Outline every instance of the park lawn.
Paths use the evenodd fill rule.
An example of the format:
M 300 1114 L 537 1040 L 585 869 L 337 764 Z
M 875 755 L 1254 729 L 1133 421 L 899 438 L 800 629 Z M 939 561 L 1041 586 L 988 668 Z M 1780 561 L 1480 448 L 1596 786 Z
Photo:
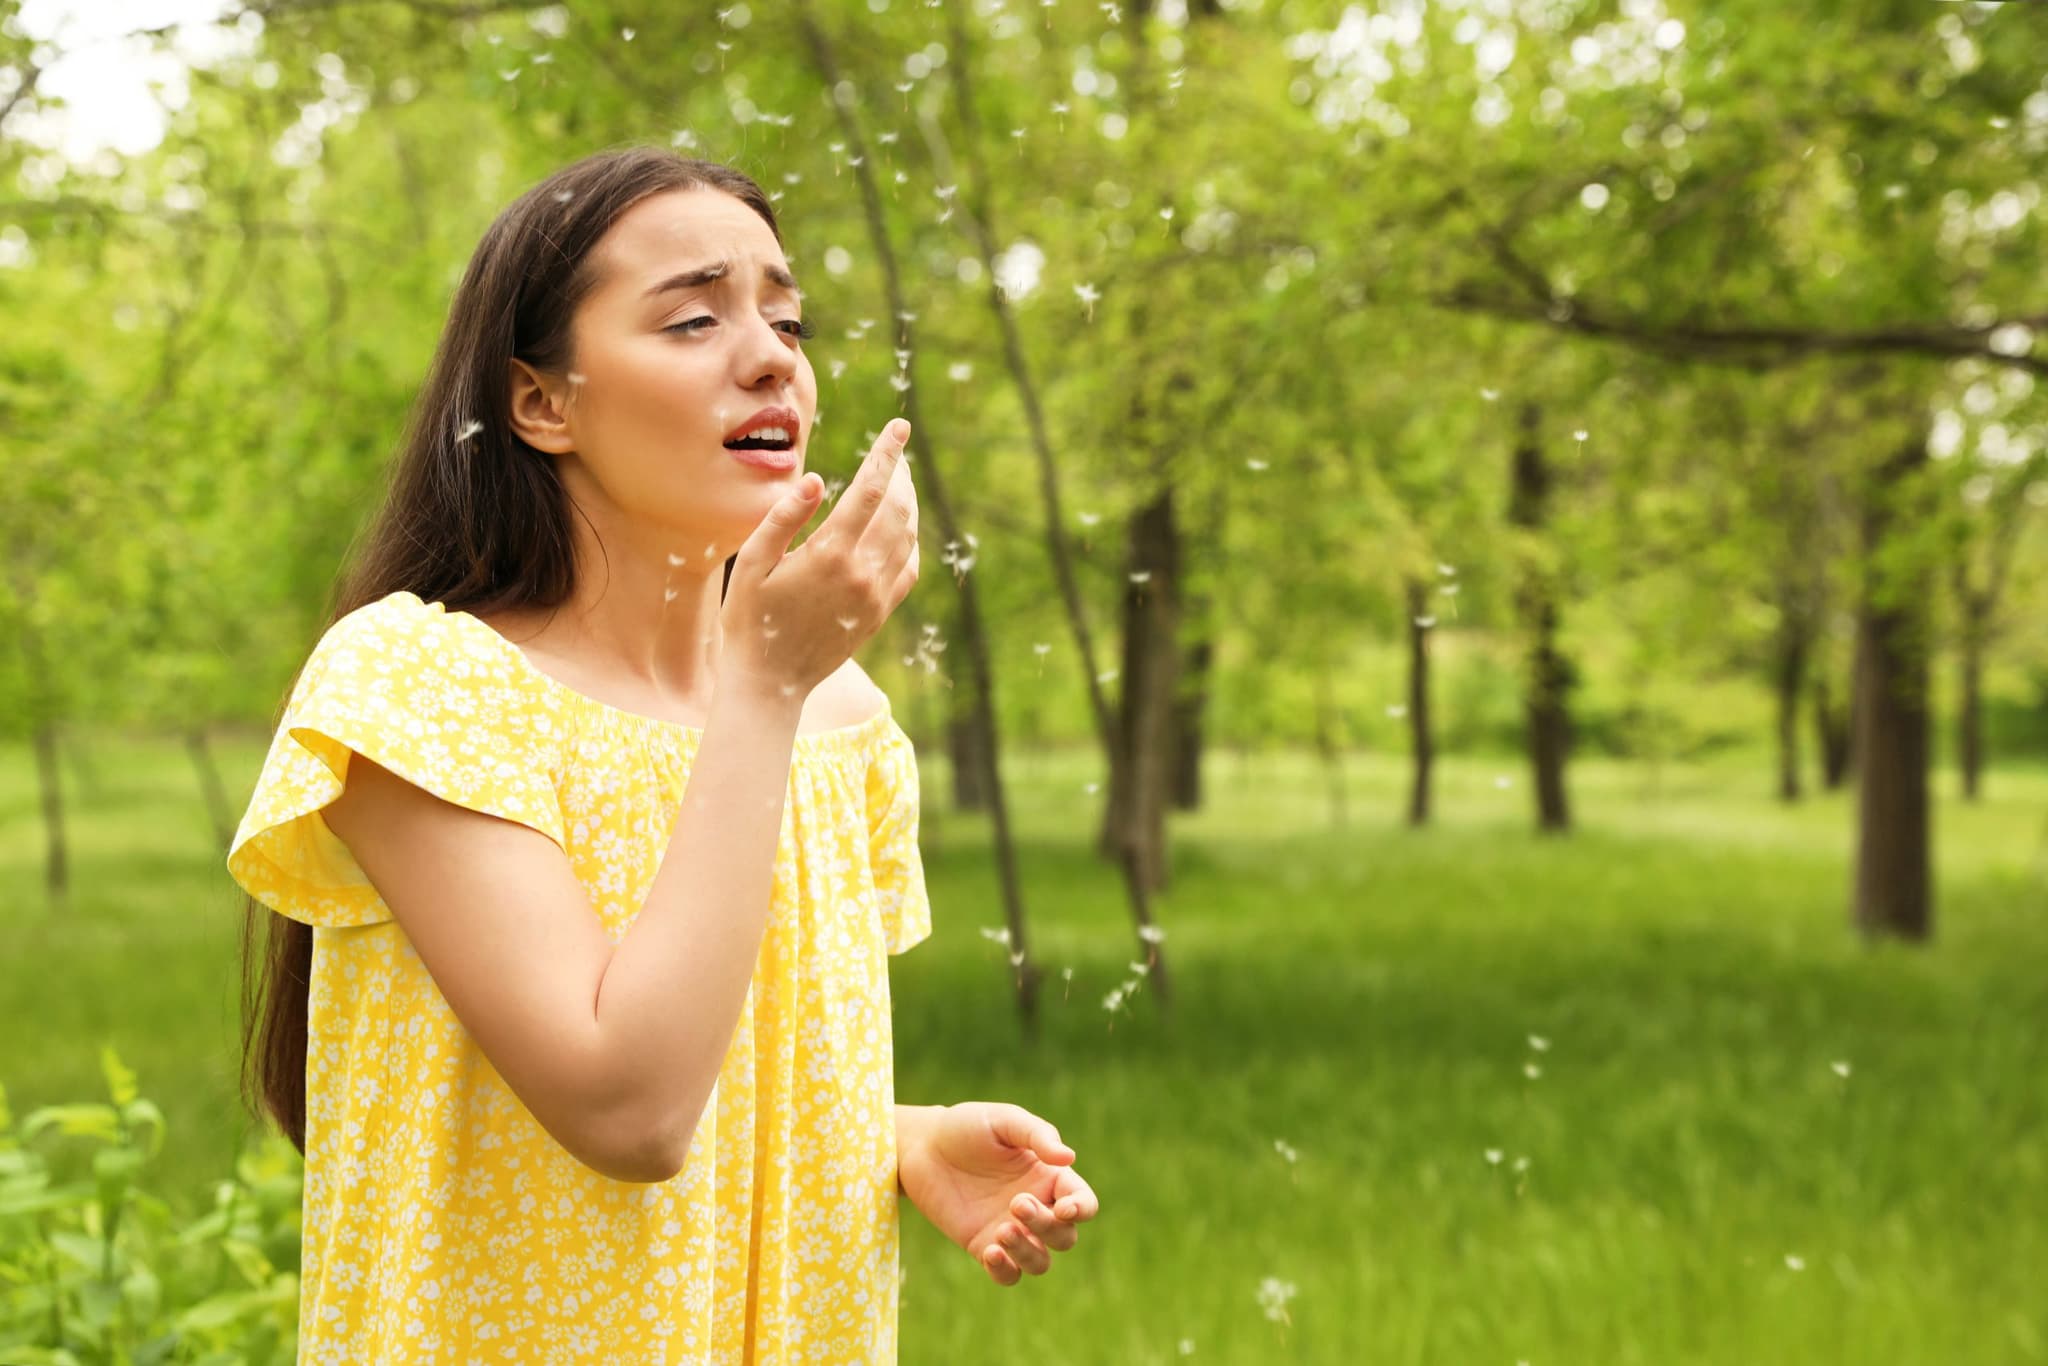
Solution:
M 1581 830 L 1565 840 L 1528 832 L 1524 772 L 1514 760 L 1454 760 L 1443 766 L 1438 827 L 1417 834 L 1399 826 L 1404 770 L 1397 757 L 1361 756 L 1348 767 L 1345 825 L 1334 824 L 1327 774 L 1303 756 L 1216 754 L 1204 811 L 1176 816 L 1175 882 L 1157 903 L 1176 1000 L 1164 1018 L 1149 984 L 1112 1016 L 1102 1002 L 1136 953 L 1113 875 L 1092 858 L 1094 760 L 1081 752 L 1021 755 L 1011 770 L 1036 951 L 1047 970 L 1042 1037 L 1020 1044 L 1001 949 L 976 931 L 1001 924 L 983 819 L 944 813 L 944 763 L 927 760 L 925 844 L 938 933 L 895 963 L 899 1098 L 1015 1100 L 1057 1121 L 1103 1200 L 1103 1215 L 1050 1276 L 1003 1290 L 905 1208 L 902 1361 L 1454 1363 L 2002 1363 L 2048 1358 L 2048 772 L 1994 769 L 1986 803 L 1965 808 L 1945 774 L 1938 788 L 1938 938 L 1930 947 L 1862 946 L 1846 927 L 1849 802 L 1840 794 L 1781 809 L 1760 755 L 1659 769 L 1587 760 L 1572 771 Z M 155 1188 L 189 1210 L 249 1133 L 233 1088 L 238 897 L 214 851 L 179 747 L 107 736 L 91 742 L 72 781 L 74 900 L 61 914 L 42 908 L 36 797 L 24 748 L 0 760 L 0 927 L 8 947 L 0 1020 L 0 1073 L 16 1112 L 99 1093 L 98 1046 L 113 1043 L 171 1122 Z M 262 758 L 253 738 L 225 750 L 238 795 Z M 1291 1287 L 1279 1322 L 1260 1303 L 1267 1278 Z

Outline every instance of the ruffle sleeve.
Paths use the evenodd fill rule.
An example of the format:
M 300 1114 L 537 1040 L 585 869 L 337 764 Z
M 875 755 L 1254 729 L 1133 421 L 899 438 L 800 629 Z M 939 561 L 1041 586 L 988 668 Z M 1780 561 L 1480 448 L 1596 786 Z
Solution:
M 226 863 L 233 879 L 258 900 L 289 918 L 317 926 L 363 926 L 391 920 L 391 913 L 352 855 L 318 814 L 344 791 L 351 755 L 362 755 L 442 800 L 528 826 L 563 845 L 563 817 L 553 773 L 553 717 L 532 697 L 502 651 L 490 651 L 479 631 L 466 631 L 436 603 L 424 603 L 412 593 L 396 593 L 351 612 L 330 626 L 312 650 L 292 690 Z
M 866 790 L 870 861 L 887 952 L 902 953 L 931 935 L 932 922 L 919 843 L 920 796 L 919 773 L 914 748 L 908 735 L 893 721 L 884 732 L 867 771 Z

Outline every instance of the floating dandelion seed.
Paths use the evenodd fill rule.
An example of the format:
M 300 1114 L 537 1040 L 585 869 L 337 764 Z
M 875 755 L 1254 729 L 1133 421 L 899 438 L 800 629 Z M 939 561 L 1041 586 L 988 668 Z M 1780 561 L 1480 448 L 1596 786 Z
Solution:
M 1530 1159 L 1524 1155 L 1516 1157 L 1511 1168 L 1518 1174 L 1523 1174 L 1528 1171 L 1530 1164 Z
M 1022 966 L 1026 955 L 1022 949 L 1013 951 L 1008 955 L 1010 964 L 1014 967 Z
M 1286 1306 L 1298 1293 L 1298 1288 L 1292 1283 L 1268 1276 L 1262 1280 L 1258 1293 L 1258 1301 L 1268 1320 L 1292 1326 Z
M 1425 630 L 1432 628 L 1437 624 L 1437 618 L 1431 614 L 1414 618 L 1414 624 L 1419 628 Z
M 1495 788 L 1504 790 L 1510 787 L 1512 779 L 1505 775 L 1500 775 L 1495 778 Z
M 1851 1064 L 1844 1060 L 1837 1060 L 1830 1064 L 1831 1070 L 1840 1078 L 1847 1079 L 1851 1073 Z
M 500 71 L 500 75 L 502 79 L 509 82 L 517 77 L 520 73 L 520 68 L 514 68 L 507 71 Z
M 1586 429 L 1581 428 L 1575 430 L 1573 434 L 1575 440 L 1582 443 L 1588 439 L 1588 433 Z
M 673 601 L 677 595 L 679 590 L 672 588 L 665 589 L 665 601 Z
M 1283 1139 L 1275 1138 L 1274 1143 L 1274 1148 L 1288 1163 L 1293 1164 L 1298 1162 L 1298 1152 Z
M 1499 396 L 1499 390 L 1492 388 L 1481 388 L 1479 391 L 1483 400 L 1490 402 L 1497 400 Z
M 1399 719 L 1407 715 L 1407 709 L 1405 705 L 1393 704 L 1386 707 L 1386 713 L 1390 718 Z
M 1455 575 L 1457 571 L 1455 567 L 1449 564 L 1440 562 L 1437 566 L 1437 570 L 1440 575 L 1447 576 Z
M 1180 1339 L 1178 1345 L 1178 1353 L 1183 1356 L 1190 1356 L 1194 1354 L 1195 1345 L 1191 1339 Z M 1046 0 L 1049 5 L 1053 0 Z
M 972 364 L 968 362 L 955 362 L 948 367 L 948 378 L 955 382 L 965 382 L 972 378 Z
M 1077 514 L 1078 519 L 1083 526 L 1092 527 L 1098 524 L 1100 520 L 1100 514 L 1092 512 L 1084 511 Z
M 908 376 L 899 373 L 891 376 L 889 382 L 894 389 L 899 392 L 905 392 L 910 388 L 912 382 Z
M 1138 937 L 1144 942 L 1155 945 L 1163 943 L 1167 936 L 1166 930 L 1162 927 L 1155 925 L 1141 926 L 1138 932 Z
M 1049 643 L 1044 643 L 1034 643 L 1032 648 L 1037 655 L 1042 658 L 1048 653 L 1052 647 Z
M 636 35 L 636 30 L 630 27 L 626 27 L 621 29 L 621 37 L 623 41 L 628 42 L 633 41 Z
M 900 93 L 907 95 L 914 87 L 914 82 L 908 81 L 896 83 L 894 88 Z
M 1460 592 L 1460 586 L 1456 584 L 1443 585 L 1439 590 L 1441 596 L 1454 597 Z
M 1100 6 L 1111 24 L 1119 23 L 1121 18 L 1121 11 L 1119 5 L 1113 0 L 1106 0 Z
M 982 927 L 979 932 L 984 939 L 1007 946 L 1010 942 L 1010 930 L 1006 927 Z
M 460 429 L 456 438 L 457 444 L 466 442 L 483 429 L 483 424 L 476 420 L 470 420 Z
M 835 380 L 842 376 L 848 363 L 842 359 L 835 358 L 829 362 L 830 377 Z
M 1097 676 L 1098 682 L 1106 683 L 1112 681 L 1118 677 L 1119 672 L 1116 668 L 1112 668 L 1100 672 Z
M 1084 785 L 1084 792 L 1090 795 L 1097 793 L 1100 789 L 1100 784 L 1096 782 L 1090 782 Z
M 1502 1150 L 1495 1148 L 1489 1148 L 1484 1151 L 1485 1161 L 1491 1165 L 1499 1165 L 1505 1156 Z
M 1255 458 L 1248 458 L 1246 462 L 1248 468 L 1254 471 L 1263 471 L 1269 468 L 1269 464 L 1266 460 Z
M 877 142 L 882 145 L 892 145 L 898 140 L 899 134 L 893 130 L 877 133 Z
M 1798 1272 L 1805 1270 L 1806 1263 L 1803 1257 L 1793 1254 L 1786 1254 L 1784 1258 L 1785 1264 L 1791 1271 Z
M 841 625 L 843 629 L 850 632 L 859 621 L 858 617 L 836 617 L 837 622 Z
M 906 172 L 899 170 L 894 173 L 894 179 L 896 184 L 903 184 L 908 183 L 909 178 Z
M 1540 1066 L 1533 1062 L 1524 1063 L 1523 1070 L 1525 1076 L 1531 1080 L 1539 1079 L 1543 1073 Z
M 1130 582 L 1142 586 L 1148 582 L 1153 572 L 1148 570 L 1132 571 L 1128 576 Z
M 1150 965 L 1149 963 L 1134 962 L 1127 962 L 1127 968 L 1131 971 L 1141 977 L 1148 973 Z
M 555 192 L 552 198 L 558 203 L 567 203 L 574 198 L 574 191 L 565 189 Z
M 1174 216 L 1175 211 L 1172 205 L 1159 209 L 1159 217 L 1165 221 L 1170 222 Z
M 1531 1034 L 1527 1040 L 1529 1047 L 1533 1050 L 1539 1052 L 1547 1052 L 1550 1047 L 1550 1041 L 1542 1036 Z
M 1091 283 L 1080 283 L 1073 287 L 1076 295 L 1086 306 L 1088 319 L 1092 322 L 1092 311 L 1094 303 L 1100 299 L 1100 291 Z

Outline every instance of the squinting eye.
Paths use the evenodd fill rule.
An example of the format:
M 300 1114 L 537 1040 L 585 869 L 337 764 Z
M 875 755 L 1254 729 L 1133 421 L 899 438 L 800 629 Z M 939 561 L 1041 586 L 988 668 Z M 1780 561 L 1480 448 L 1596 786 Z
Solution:
M 685 320 L 676 324 L 670 325 L 661 330 L 667 332 L 677 332 L 689 330 L 697 323 L 715 321 L 709 314 Z

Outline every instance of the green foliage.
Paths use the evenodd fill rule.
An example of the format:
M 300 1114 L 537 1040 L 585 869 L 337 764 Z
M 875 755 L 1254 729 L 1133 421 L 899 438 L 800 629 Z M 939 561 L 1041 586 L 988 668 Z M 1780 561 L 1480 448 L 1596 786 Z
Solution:
M 0 1086 L 0 1282 L 7 1292 L 0 1320 L 0 1364 L 10 1366 L 166 1366 L 170 1363 L 216 1366 L 291 1362 L 296 1352 L 301 1169 L 297 1153 L 278 1136 L 238 1157 L 234 1174 L 213 1184 L 213 1208 L 184 1221 L 149 1186 L 146 1168 L 162 1147 L 167 1124 L 157 1104 L 140 1094 L 136 1075 L 105 1045 L 100 1061 L 110 1100 L 38 1107 L 16 1129 Z M 81 1155 L 89 1176 L 72 1175 Z

